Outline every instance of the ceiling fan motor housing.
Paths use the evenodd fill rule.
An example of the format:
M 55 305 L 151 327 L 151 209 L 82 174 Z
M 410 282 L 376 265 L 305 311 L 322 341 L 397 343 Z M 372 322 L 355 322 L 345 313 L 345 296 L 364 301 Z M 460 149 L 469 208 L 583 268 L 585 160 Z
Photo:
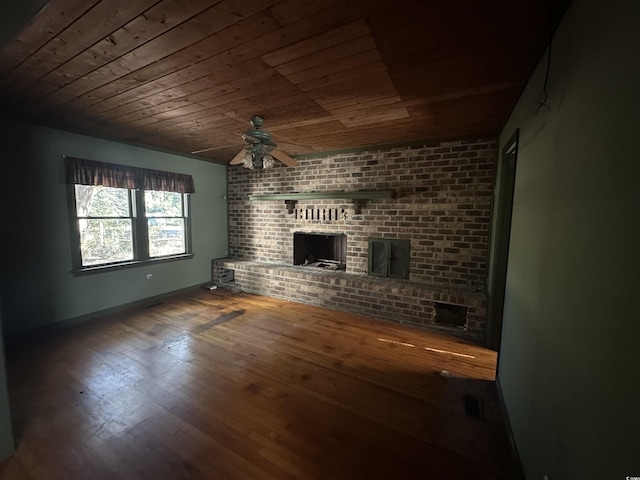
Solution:
M 273 147 L 278 147 L 273 140 L 271 134 L 265 131 L 260 129 L 264 122 L 264 118 L 259 116 L 252 116 L 250 123 L 254 128 L 246 130 L 243 135 L 243 139 L 250 144 L 260 143 Z

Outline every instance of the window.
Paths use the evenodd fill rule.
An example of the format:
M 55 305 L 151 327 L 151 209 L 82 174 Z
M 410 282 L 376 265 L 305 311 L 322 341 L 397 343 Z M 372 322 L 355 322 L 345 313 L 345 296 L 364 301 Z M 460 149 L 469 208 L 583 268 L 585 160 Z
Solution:
M 189 209 L 190 195 L 194 191 L 191 177 L 182 175 L 65 157 L 67 182 L 70 186 L 71 225 L 74 255 L 74 270 L 81 272 L 105 269 L 109 267 L 131 266 L 154 261 L 187 257 L 191 257 Z M 183 185 L 184 177 L 188 177 Z
M 182 194 L 175 192 L 167 192 L 145 191 L 144 193 L 150 257 L 156 257 L 186 253 L 186 234 L 185 227 L 187 223 L 186 208 L 187 194 Z
M 376 276 L 400 278 L 409 278 L 410 250 L 410 241 L 405 239 L 369 238 L 368 269 L 369 275 Z
M 75 202 L 80 243 L 81 265 L 83 267 L 114 263 L 134 260 L 134 220 L 131 193 L 129 189 L 97 186 L 75 185 Z

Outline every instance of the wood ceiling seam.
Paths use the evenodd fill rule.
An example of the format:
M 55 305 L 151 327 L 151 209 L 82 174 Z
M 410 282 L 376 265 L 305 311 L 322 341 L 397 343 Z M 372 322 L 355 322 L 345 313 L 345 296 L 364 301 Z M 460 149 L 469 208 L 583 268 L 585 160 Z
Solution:
M 321 114 L 328 115 L 330 114 L 313 102 L 308 102 L 310 101 L 306 99 L 301 100 L 301 101 L 291 104 L 291 106 L 283 106 L 284 109 L 298 107 L 302 110 L 312 112 L 316 115 Z M 276 119 L 273 118 L 276 116 L 278 111 L 274 111 L 274 116 L 269 116 L 270 122 L 270 129 L 278 124 Z M 206 114 L 210 109 L 206 109 L 201 112 L 200 111 L 198 115 Z M 221 108 L 218 106 L 211 107 L 209 108 L 218 110 Z M 184 125 L 184 123 L 180 123 L 175 125 L 177 126 Z M 192 115 L 190 119 L 191 120 L 196 119 Z M 318 110 L 315 113 L 313 110 L 314 108 Z
M 58 114 L 59 110 L 60 109 L 56 109 L 55 114 Z M 241 75 L 236 75 L 239 76 Z M 139 109 L 141 109 L 140 107 Z
M 147 97 L 141 98 L 134 104 L 127 104 L 114 107 L 110 109 L 106 109 L 100 112 L 100 118 L 107 120 L 114 119 L 124 114 L 129 113 L 136 107 L 141 110 L 149 106 L 162 104 L 180 98 L 180 96 L 176 94 L 172 97 L 172 91 L 179 91 L 183 89 L 180 87 L 172 87 L 160 93 L 154 94 Z M 215 85 L 206 76 L 201 85 L 201 90 L 197 90 L 188 93 L 197 93 L 213 87 Z M 88 110 L 89 112 L 94 113 L 94 109 Z M 107 108 L 108 104 L 103 106 Z
M 404 100 L 400 102 L 394 103 L 394 106 L 405 108 L 450 100 L 457 99 L 471 95 L 482 95 L 487 93 L 491 93 L 495 91 L 499 91 L 512 87 L 508 84 L 499 84 L 494 86 L 490 86 L 483 89 L 476 89 L 468 91 L 450 93 L 450 94 L 436 96 L 429 98 L 424 98 L 412 100 Z M 377 114 L 383 112 L 385 105 L 377 105 L 379 106 L 366 107 L 362 110 L 364 114 Z M 351 110 L 348 109 L 341 112 L 336 112 L 333 117 L 337 119 L 345 118 L 349 118 Z M 274 126 L 269 129 L 273 131 L 278 131 L 278 126 Z M 320 119 L 317 123 L 322 123 Z M 304 122 L 307 124 L 310 122 Z
M 213 74 L 207 70 L 205 75 L 186 81 L 183 79 L 172 79 L 168 82 L 175 86 L 163 89 L 162 85 L 158 88 L 153 85 L 157 81 L 150 82 L 134 90 L 143 92 L 141 98 L 145 99 L 153 95 L 161 95 L 172 88 L 176 88 L 184 90 L 186 88 L 197 88 L 193 93 L 199 93 L 208 88 L 223 88 L 227 90 L 222 93 L 226 93 L 238 89 L 230 86 L 232 82 L 251 75 L 262 70 L 264 63 L 258 59 L 252 59 L 242 64 L 219 69 Z M 111 97 L 106 101 L 113 102 L 120 102 L 122 95 L 115 97 Z M 180 77 L 182 73 L 192 68 L 191 67 L 176 72 L 175 77 Z M 211 84 L 203 88 L 198 87 L 198 83 Z M 162 81 L 169 80 L 163 76 Z M 149 88 L 151 88 L 150 92 L 145 92 Z
M 300 85 L 312 80 L 316 80 L 334 75 L 338 75 L 342 72 L 359 69 L 364 65 L 377 62 L 381 62 L 381 58 L 379 52 L 375 49 L 371 49 L 364 52 L 336 60 L 327 64 L 318 66 L 301 72 L 296 72 L 285 77 L 295 85 Z M 363 71 L 360 75 L 364 75 Z
M 282 75 L 287 76 L 330 64 L 341 58 L 357 55 L 371 50 L 375 50 L 376 46 L 375 43 L 370 35 L 365 35 L 360 37 L 317 52 L 302 57 L 280 65 L 274 66 Z
M 349 41 L 364 36 L 372 34 L 365 20 L 359 19 L 354 21 L 337 27 L 329 31 L 323 31 L 315 35 L 305 38 L 262 56 L 263 60 L 273 68 L 300 58 Z
M 129 90 L 119 93 L 114 94 L 114 95 L 103 100 L 98 100 L 97 103 L 104 101 L 114 101 L 111 99 L 129 94 L 129 92 L 136 90 L 143 90 L 154 84 L 159 86 L 156 88 L 152 87 L 152 91 L 163 88 L 163 84 L 167 81 L 171 81 L 166 77 L 174 77 L 178 76 L 186 70 L 193 69 L 194 65 L 190 66 L 166 76 L 155 79 L 142 85 L 137 86 Z M 188 80 L 181 84 L 177 87 L 173 86 L 168 88 L 178 88 L 196 81 L 198 81 L 212 77 L 211 73 L 207 72 L 206 74 L 191 80 Z M 240 78 L 248 74 L 239 72 L 226 79 L 227 82 Z M 224 53 L 211 58 L 224 58 Z M 133 103 L 137 100 L 135 97 L 127 103 Z M 238 66 L 232 66 L 226 70 L 230 70 Z M 126 97 L 120 101 L 127 102 Z M 151 93 L 148 96 L 154 95 L 158 93 Z M 83 107 L 84 108 L 90 108 L 91 105 Z M 160 90 L 161 93 L 164 90 Z
M 153 123 L 156 128 L 160 131 L 165 127 L 170 127 L 174 125 L 185 125 L 193 121 L 208 117 L 212 115 L 217 115 L 222 113 L 221 110 L 215 107 L 204 107 L 198 104 L 200 108 L 191 112 L 184 113 L 180 111 L 172 111 L 166 113 L 167 117 L 162 119 L 154 118 L 149 118 L 149 123 Z
M 303 19 L 298 23 L 305 25 L 305 28 L 300 28 L 300 25 L 296 24 L 297 30 L 298 32 L 319 31 L 321 26 L 326 29 L 326 21 L 322 22 L 322 20 L 326 20 L 327 17 L 332 18 L 324 10 L 312 17 Z M 273 39 L 262 39 L 251 42 L 250 48 L 254 48 L 262 43 L 267 44 L 272 40 L 278 42 L 282 42 L 284 38 L 289 38 L 288 43 L 297 37 L 290 35 L 288 37 L 284 37 L 279 30 L 266 36 L 269 37 L 273 37 Z M 248 45 L 244 44 L 236 49 L 246 49 Z M 191 69 L 194 65 L 190 65 L 181 70 Z M 120 80 L 118 79 L 108 84 L 103 85 L 105 86 L 110 85 Z M 201 62 L 203 63 L 208 61 L 211 59 L 206 59 Z M 152 80 L 162 80 L 162 76 L 157 79 Z M 343 7 L 344 5 L 340 3 L 339 7 Z M 135 85 L 130 88 L 134 88 L 138 85 Z M 117 95 L 118 91 L 112 94 Z M 315 19 L 315 24 L 311 22 Z M 243 55 L 250 52 L 244 52 Z M 344 21 L 348 21 L 347 17 Z M 305 32 L 303 35 L 307 35 Z M 297 34 L 299 37 L 300 33 Z M 95 92 L 96 89 L 92 90 Z
M 161 122 L 154 123 L 154 127 L 160 132 L 166 132 L 186 130 L 190 130 L 193 126 L 199 126 L 206 125 L 209 121 L 210 113 L 216 113 L 221 110 L 217 108 L 213 108 L 210 110 L 200 111 L 198 118 L 185 120 L 178 123 L 166 121 L 162 126 L 157 124 Z M 305 102 L 298 110 L 299 111 L 314 112 L 310 110 Z M 275 115 L 268 117 L 277 121 L 278 115 L 274 114 Z M 238 118 L 250 118 L 247 116 L 241 116 Z M 250 111 L 255 111 L 252 107 Z M 237 131 L 242 131 L 242 128 Z M 248 111 L 247 114 L 251 115 Z
M 270 8 L 271 12 L 275 19 L 279 21 L 283 25 L 288 25 L 299 21 L 309 16 L 317 14 L 332 7 L 336 4 L 342 3 L 344 0 L 318 0 L 303 2 L 301 3 L 297 0 L 285 0 Z
M 372 61 L 355 66 L 349 69 L 345 70 L 318 78 L 310 79 L 304 82 L 297 84 L 297 87 L 306 93 L 315 94 L 314 91 L 321 89 L 330 89 L 337 84 L 341 84 L 364 79 L 363 70 L 369 73 L 370 71 L 373 79 L 380 75 L 385 75 L 388 79 L 387 67 L 375 57 Z
M 372 82 L 378 88 L 374 88 L 364 80 L 362 84 L 358 83 L 349 85 L 345 85 L 338 91 L 330 95 L 326 95 L 322 97 L 315 97 L 310 95 L 316 102 L 322 105 L 328 110 L 332 111 L 340 108 L 356 104 L 363 103 L 362 97 L 367 99 L 366 101 L 374 100 L 384 98 L 389 96 L 389 92 L 393 90 L 394 86 L 391 83 L 385 84 L 386 79 L 384 78 L 379 82 Z
M 389 121 L 393 121 L 401 119 L 408 119 L 410 116 L 409 112 L 404 106 L 391 109 L 385 108 L 385 110 L 375 113 L 368 113 L 367 109 L 354 111 L 352 115 L 340 119 L 341 123 L 348 127 L 360 127 L 366 125 L 376 124 L 380 128 L 384 128 L 384 124 Z
M 206 134 L 209 131 L 216 133 L 218 126 L 209 127 L 208 117 L 202 117 L 197 120 L 192 120 L 184 123 L 167 125 L 158 129 L 160 131 L 167 133 L 175 130 L 180 131 L 184 130 L 189 131 L 201 131 Z M 323 111 L 315 112 L 309 110 L 305 104 L 300 110 L 313 115 L 314 118 L 318 118 L 323 114 L 328 115 Z M 242 130 L 241 128 L 233 135 L 238 135 Z M 277 119 L 278 117 L 268 117 Z M 220 112 L 217 108 L 214 110 Z M 329 118 L 328 116 L 324 118 Z
M 55 36 L 56 32 L 73 22 L 101 0 L 63 0 L 56 2 L 48 2 L 29 23 L 5 48 L 0 57 L 0 75 L 3 77 L 31 56 Z
M 227 3 L 233 3 L 229 0 L 216 3 L 213 7 L 206 10 L 212 16 L 211 20 L 217 20 L 215 24 L 219 30 L 215 30 L 210 27 L 207 34 L 201 34 L 200 40 L 176 47 L 172 46 L 169 54 L 160 47 L 156 56 L 159 58 L 145 56 L 141 49 L 157 48 L 158 46 L 155 42 L 161 42 L 168 43 L 167 35 L 179 29 L 183 32 L 186 27 L 189 32 L 196 30 L 185 22 L 175 27 L 164 34 L 150 41 L 96 70 L 90 75 L 85 75 L 55 92 L 55 97 L 47 98 L 48 107 L 52 108 L 71 100 L 76 96 L 88 93 L 96 89 L 96 85 L 103 86 L 120 80 L 124 77 L 130 77 L 131 84 L 135 86 L 140 82 L 153 80 L 153 74 L 151 79 L 138 77 L 134 78 L 136 74 L 140 75 L 142 70 L 146 67 L 152 67 L 156 68 L 162 64 L 158 61 L 163 60 L 161 76 L 167 73 L 172 66 L 168 58 L 190 48 L 190 47 L 220 31 L 228 28 L 235 24 L 224 25 L 219 17 L 219 12 L 211 12 L 213 8 L 223 4 L 228 7 Z M 140 58 L 139 62 L 147 62 L 132 71 L 127 71 L 122 61 Z M 253 0 L 261 4 L 269 4 L 276 0 Z M 109 69 L 117 66 L 121 64 L 122 71 L 116 73 Z M 227 15 L 232 18 L 237 18 L 232 10 Z M 246 15 L 242 20 L 250 18 L 254 15 Z M 239 2 L 241 7 L 241 0 L 232 0 L 235 2 Z M 201 17 L 203 13 L 190 20 Z M 113 75 L 118 76 L 115 81 Z M 87 87 L 81 87 L 84 83 Z
M 142 84 L 138 84 L 127 90 L 105 93 L 105 97 L 101 97 L 100 90 L 112 88 L 111 84 L 106 84 L 72 100 L 65 105 L 79 104 L 78 109 L 87 109 L 104 102 L 108 102 L 112 103 L 117 102 L 116 106 L 125 105 L 129 103 L 134 103 L 139 99 L 143 99 L 162 92 L 169 89 L 178 88 L 194 81 L 203 81 L 212 76 L 210 72 L 205 73 L 179 84 L 174 83 L 174 78 L 184 75 L 185 71 L 192 69 L 200 64 L 195 64 Z M 229 80 L 233 80 L 242 76 L 239 72 L 237 75 L 232 76 Z
M 208 72 L 201 77 L 195 78 L 191 81 L 183 81 L 183 83 L 179 83 L 179 77 L 188 69 L 183 69 L 161 78 L 147 83 L 113 96 L 101 100 L 95 99 L 97 103 L 83 107 L 82 110 L 90 109 L 95 105 L 106 104 L 108 106 L 115 103 L 115 107 L 107 108 L 106 112 L 121 105 L 123 107 L 138 100 L 145 100 L 151 97 L 175 88 L 185 88 L 182 86 L 195 82 L 207 82 L 217 84 L 221 83 L 218 81 L 213 83 L 212 74 Z M 240 77 L 245 74 L 236 66 L 228 68 L 225 72 L 217 72 L 217 78 L 222 78 L 223 82 L 227 83 Z M 77 102 L 82 97 L 78 97 L 69 103 Z M 250 65 L 252 60 L 245 62 Z M 162 83 L 158 82 L 162 79 Z M 149 87 L 152 90 L 148 91 Z
M 109 4 L 109 0 L 102 0 L 89 9 L 82 16 L 62 30 L 50 41 L 29 57 L 28 61 L 22 62 L 19 68 L 13 70 L 10 78 L 11 82 L 5 84 L 3 90 L 9 93 L 16 93 L 26 88 L 32 83 L 66 61 L 111 33 L 122 25 L 126 20 L 118 19 L 118 13 L 123 14 L 121 10 L 115 9 Z M 128 8 L 140 13 L 161 0 L 139 0 L 135 2 L 127 2 Z M 85 39 L 80 43 L 77 38 Z M 33 79 L 34 74 L 39 76 Z M 86 36 L 83 32 L 89 32 Z M 112 18 L 112 22 L 107 21 Z
M 381 94 L 378 98 L 371 99 L 367 98 L 365 99 L 361 97 L 355 100 L 351 104 L 339 107 L 334 107 L 330 108 L 325 105 L 322 106 L 333 115 L 349 114 L 349 112 L 360 111 L 374 107 L 382 107 L 400 104 L 401 108 L 404 107 L 402 99 L 398 94 L 387 94 Z
M 154 39 L 180 24 L 186 22 L 211 6 L 202 0 L 195 2 L 186 2 L 182 4 L 173 12 L 165 10 L 158 12 L 153 11 L 160 8 L 166 4 L 175 8 L 177 4 L 172 0 L 162 0 L 157 3 L 119 28 L 42 78 L 44 82 L 54 84 L 61 87 L 84 75 L 88 74 L 106 64 Z M 69 70 L 75 62 L 88 66 L 83 70 L 76 69 L 71 76 Z M 194 3 L 199 6 L 194 5 L 195 11 L 187 9 L 188 3 Z M 62 79 L 62 83 L 51 82 L 54 76 Z M 145 29 L 137 28 L 137 23 L 144 21 Z M 156 30 L 151 31 L 150 27 L 156 25 Z M 137 32 L 135 35 L 129 32 Z
M 233 92 L 223 92 L 219 95 L 211 96 L 207 94 L 220 89 L 220 87 L 214 87 L 211 89 L 207 89 L 189 96 L 191 100 L 198 101 L 204 108 L 224 105 L 225 98 L 232 99 L 244 98 L 248 92 L 244 91 L 240 88 Z M 253 78 L 247 77 L 243 80 L 249 84 L 244 88 L 250 88 L 257 81 L 263 82 L 273 88 L 273 81 L 277 72 L 266 70 L 260 73 L 266 74 L 264 78 Z M 144 110 L 148 112 L 152 112 L 149 108 Z M 178 100 L 173 100 L 165 103 L 170 103 Z
M 383 104 L 396 103 L 401 100 L 377 49 L 354 55 L 331 62 L 330 67 L 318 66 L 286 77 L 295 84 L 301 84 L 303 79 L 318 81 L 318 77 L 322 79 L 326 78 L 335 77 L 341 72 L 345 70 L 354 72 L 356 76 L 364 77 L 360 65 L 364 64 L 381 62 L 380 71 L 387 86 L 387 93 L 382 100 L 375 100 L 376 104 Z M 369 114 L 362 106 L 358 108 L 348 107 L 348 111 L 352 115 L 340 117 L 341 122 L 347 126 L 357 126 L 358 124 L 379 123 L 389 119 L 405 118 L 409 116 L 408 111 L 401 107 L 383 113 Z M 333 114 L 346 111 L 334 112 L 316 98 L 316 102 Z M 362 111 L 361 118 L 357 120 L 354 114 L 358 111 Z M 375 46 L 372 38 L 368 44 Z
M 172 130 L 164 133 L 168 135 L 175 134 L 180 135 L 181 132 L 189 132 L 193 141 L 189 144 L 193 147 L 201 144 L 203 148 L 209 149 L 220 148 L 219 145 L 229 143 L 237 138 L 235 145 L 240 148 L 244 145 L 240 137 L 240 133 L 244 127 L 236 128 L 234 134 L 230 134 L 220 135 L 221 128 L 219 123 L 215 122 L 205 123 L 201 125 L 187 129 L 182 129 L 176 132 Z M 279 135 L 273 138 L 276 143 L 280 144 L 282 137 Z
M 241 78 L 243 75 L 242 71 L 237 73 L 230 78 L 234 79 Z M 198 79 L 201 80 L 206 79 L 206 78 L 211 76 L 212 75 L 208 72 L 204 74 L 206 75 L 199 74 L 202 76 Z M 220 54 L 215 57 L 210 57 L 213 58 L 218 58 L 222 59 L 224 57 L 224 53 L 223 53 L 221 54 Z M 183 71 L 179 71 L 174 73 L 179 74 Z M 183 84 L 179 86 L 179 87 L 185 88 L 181 86 L 186 84 Z M 107 84 L 106 87 L 109 87 L 110 84 Z M 189 67 L 187 67 L 187 69 L 192 67 L 193 65 Z M 157 80 L 152 80 L 153 83 Z M 139 87 L 135 86 L 134 89 Z M 172 88 L 176 88 L 174 87 L 169 87 Z M 135 103 L 135 99 L 134 102 L 132 103 Z
M 376 86 L 376 94 L 372 95 L 366 90 L 358 92 L 349 99 L 338 102 L 325 102 L 320 99 L 316 99 L 316 102 L 328 111 L 333 115 L 339 115 L 346 112 L 364 108 L 370 106 L 396 104 L 403 101 L 402 97 L 398 93 L 395 86 L 389 77 L 385 74 L 383 81 Z

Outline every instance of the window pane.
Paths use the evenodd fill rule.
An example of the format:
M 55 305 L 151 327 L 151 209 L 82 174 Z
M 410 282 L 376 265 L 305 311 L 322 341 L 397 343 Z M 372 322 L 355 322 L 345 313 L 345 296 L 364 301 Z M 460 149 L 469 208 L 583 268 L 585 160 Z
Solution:
M 185 228 L 184 219 L 180 218 L 153 218 L 148 220 L 149 246 L 149 253 L 150 257 L 156 257 L 182 253 L 186 253 L 185 240 Z
M 82 265 L 87 266 L 131 260 L 133 260 L 133 246 L 132 227 L 130 219 L 79 219 L 79 223 L 81 247 Z
M 145 208 L 147 217 L 183 217 L 182 194 L 175 192 L 153 191 L 145 191 Z
M 127 188 L 117 188 L 97 186 L 75 185 L 76 203 L 77 213 L 78 217 L 128 217 L 130 213 L 129 192 Z

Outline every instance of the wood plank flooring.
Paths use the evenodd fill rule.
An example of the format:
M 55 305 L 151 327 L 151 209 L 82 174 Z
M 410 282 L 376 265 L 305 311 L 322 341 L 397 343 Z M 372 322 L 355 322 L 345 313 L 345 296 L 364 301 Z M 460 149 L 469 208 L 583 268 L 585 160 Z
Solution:
M 133 308 L 22 343 L 7 345 L 9 386 L 17 450 L 14 456 L 0 464 L 0 479 L 420 479 L 513 479 L 513 468 L 494 386 L 495 353 L 464 341 L 409 327 L 287 301 L 221 290 L 195 290 L 166 299 L 157 305 Z M 465 398 L 477 407 L 478 416 L 465 414 Z

